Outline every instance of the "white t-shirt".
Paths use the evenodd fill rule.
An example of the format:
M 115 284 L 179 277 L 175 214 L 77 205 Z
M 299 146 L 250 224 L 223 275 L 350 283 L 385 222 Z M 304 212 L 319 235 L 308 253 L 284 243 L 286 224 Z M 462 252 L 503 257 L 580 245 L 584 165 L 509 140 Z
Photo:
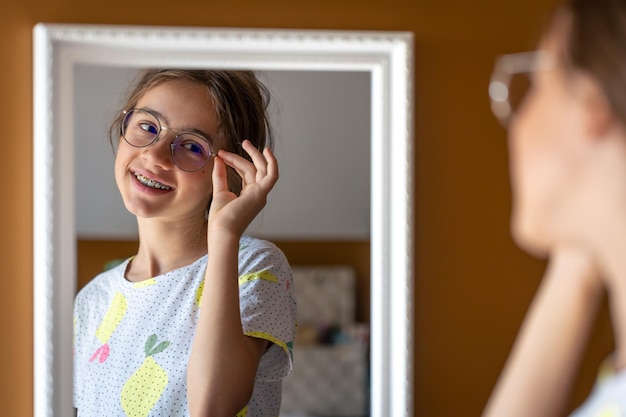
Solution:
M 123 277 L 130 258 L 118 266 L 97 276 L 80 291 L 76 298 L 74 308 L 74 405 L 79 411 L 79 416 L 144 416 L 189 416 L 186 391 L 186 370 L 202 300 L 204 280 L 208 256 L 206 255 L 189 265 L 138 283 L 130 282 Z M 257 417 L 275 417 L 279 414 L 281 395 L 281 379 L 290 372 L 292 364 L 292 348 L 295 335 L 296 308 L 291 270 L 283 253 L 270 242 L 245 236 L 240 240 L 239 257 L 239 285 L 240 307 L 244 334 L 272 341 L 260 361 L 252 397 L 248 405 L 238 416 Z
M 611 369 L 610 359 L 601 366 L 596 384 L 586 401 L 569 417 L 622 417 L 626 416 L 626 371 L 621 371 L 615 374 Z

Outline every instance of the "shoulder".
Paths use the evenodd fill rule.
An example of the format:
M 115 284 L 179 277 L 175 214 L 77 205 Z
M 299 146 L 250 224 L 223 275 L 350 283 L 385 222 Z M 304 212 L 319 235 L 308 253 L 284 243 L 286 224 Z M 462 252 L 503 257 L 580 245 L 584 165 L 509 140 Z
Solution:
M 243 235 L 240 240 L 239 250 L 241 252 L 253 250 L 272 250 L 281 251 L 273 242 L 248 235 Z
M 239 252 L 239 258 L 240 262 L 252 261 L 261 258 L 270 258 L 280 262 L 287 262 L 286 258 L 283 252 L 272 242 L 246 235 L 245 235 L 240 239 Z
M 115 267 L 100 273 L 85 285 L 77 294 L 75 300 L 75 305 L 79 306 L 82 304 L 95 302 L 99 299 L 107 299 L 109 294 L 113 292 L 123 277 L 124 271 L 130 259 L 128 259 Z
M 255 238 L 245 234 L 240 241 L 239 254 L 239 271 L 240 275 L 252 272 L 265 271 L 270 271 L 275 274 L 285 277 L 291 277 L 291 270 L 288 260 L 282 251 L 273 243 L 266 240 Z
M 616 373 L 612 373 L 608 375 L 600 375 L 591 393 L 582 406 L 569 417 L 611 416 L 618 416 L 626 414 L 626 396 L 623 395 L 626 391 L 626 369 Z

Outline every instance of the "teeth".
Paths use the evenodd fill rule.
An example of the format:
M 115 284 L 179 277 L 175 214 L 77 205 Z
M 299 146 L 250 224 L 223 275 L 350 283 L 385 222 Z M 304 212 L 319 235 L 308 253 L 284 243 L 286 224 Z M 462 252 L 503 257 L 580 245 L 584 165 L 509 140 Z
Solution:
M 171 187 L 164 185 L 157 181 L 148 178 L 140 174 L 136 173 L 134 173 L 135 177 L 143 184 L 149 187 L 158 189 L 169 190 L 171 189 Z

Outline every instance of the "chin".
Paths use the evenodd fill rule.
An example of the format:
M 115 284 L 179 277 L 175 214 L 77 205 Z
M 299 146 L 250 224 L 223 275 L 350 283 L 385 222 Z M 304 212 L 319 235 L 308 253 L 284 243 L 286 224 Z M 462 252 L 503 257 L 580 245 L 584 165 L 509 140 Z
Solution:
M 546 236 L 546 228 L 541 226 L 538 222 L 532 220 L 526 216 L 522 216 L 518 213 L 514 211 L 511 220 L 511 234 L 514 241 L 522 250 L 538 258 L 546 258 L 549 254 L 552 246 Z

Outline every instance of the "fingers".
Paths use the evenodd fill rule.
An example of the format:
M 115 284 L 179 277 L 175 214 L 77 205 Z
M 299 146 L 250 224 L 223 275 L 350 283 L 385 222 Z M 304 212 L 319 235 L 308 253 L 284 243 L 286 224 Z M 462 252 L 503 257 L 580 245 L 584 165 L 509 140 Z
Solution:
M 213 193 L 216 194 L 222 191 L 228 191 L 228 185 L 226 171 L 226 166 L 223 159 L 216 155 L 214 159 L 214 164 L 212 174 L 212 181 Z
M 271 149 L 266 148 L 263 153 L 267 162 L 267 175 L 277 180 L 279 176 L 278 165 L 277 161 Z
M 242 180 L 244 187 L 249 184 L 257 183 L 270 188 L 272 188 L 278 177 L 278 166 L 277 161 L 271 150 L 267 147 L 262 153 L 251 144 L 250 140 L 245 140 L 242 144 L 243 149 L 251 156 L 252 163 L 239 155 L 221 150 L 218 154 L 221 159 L 229 166 L 236 170 Z
M 265 176 L 266 172 L 267 161 L 257 148 L 253 146 L 249 140 L 245 140 L 242 144 L 243 149 L 246 151 L 251 158 L 254 165 L 256 169 L 256 172 L 262 176 Z

